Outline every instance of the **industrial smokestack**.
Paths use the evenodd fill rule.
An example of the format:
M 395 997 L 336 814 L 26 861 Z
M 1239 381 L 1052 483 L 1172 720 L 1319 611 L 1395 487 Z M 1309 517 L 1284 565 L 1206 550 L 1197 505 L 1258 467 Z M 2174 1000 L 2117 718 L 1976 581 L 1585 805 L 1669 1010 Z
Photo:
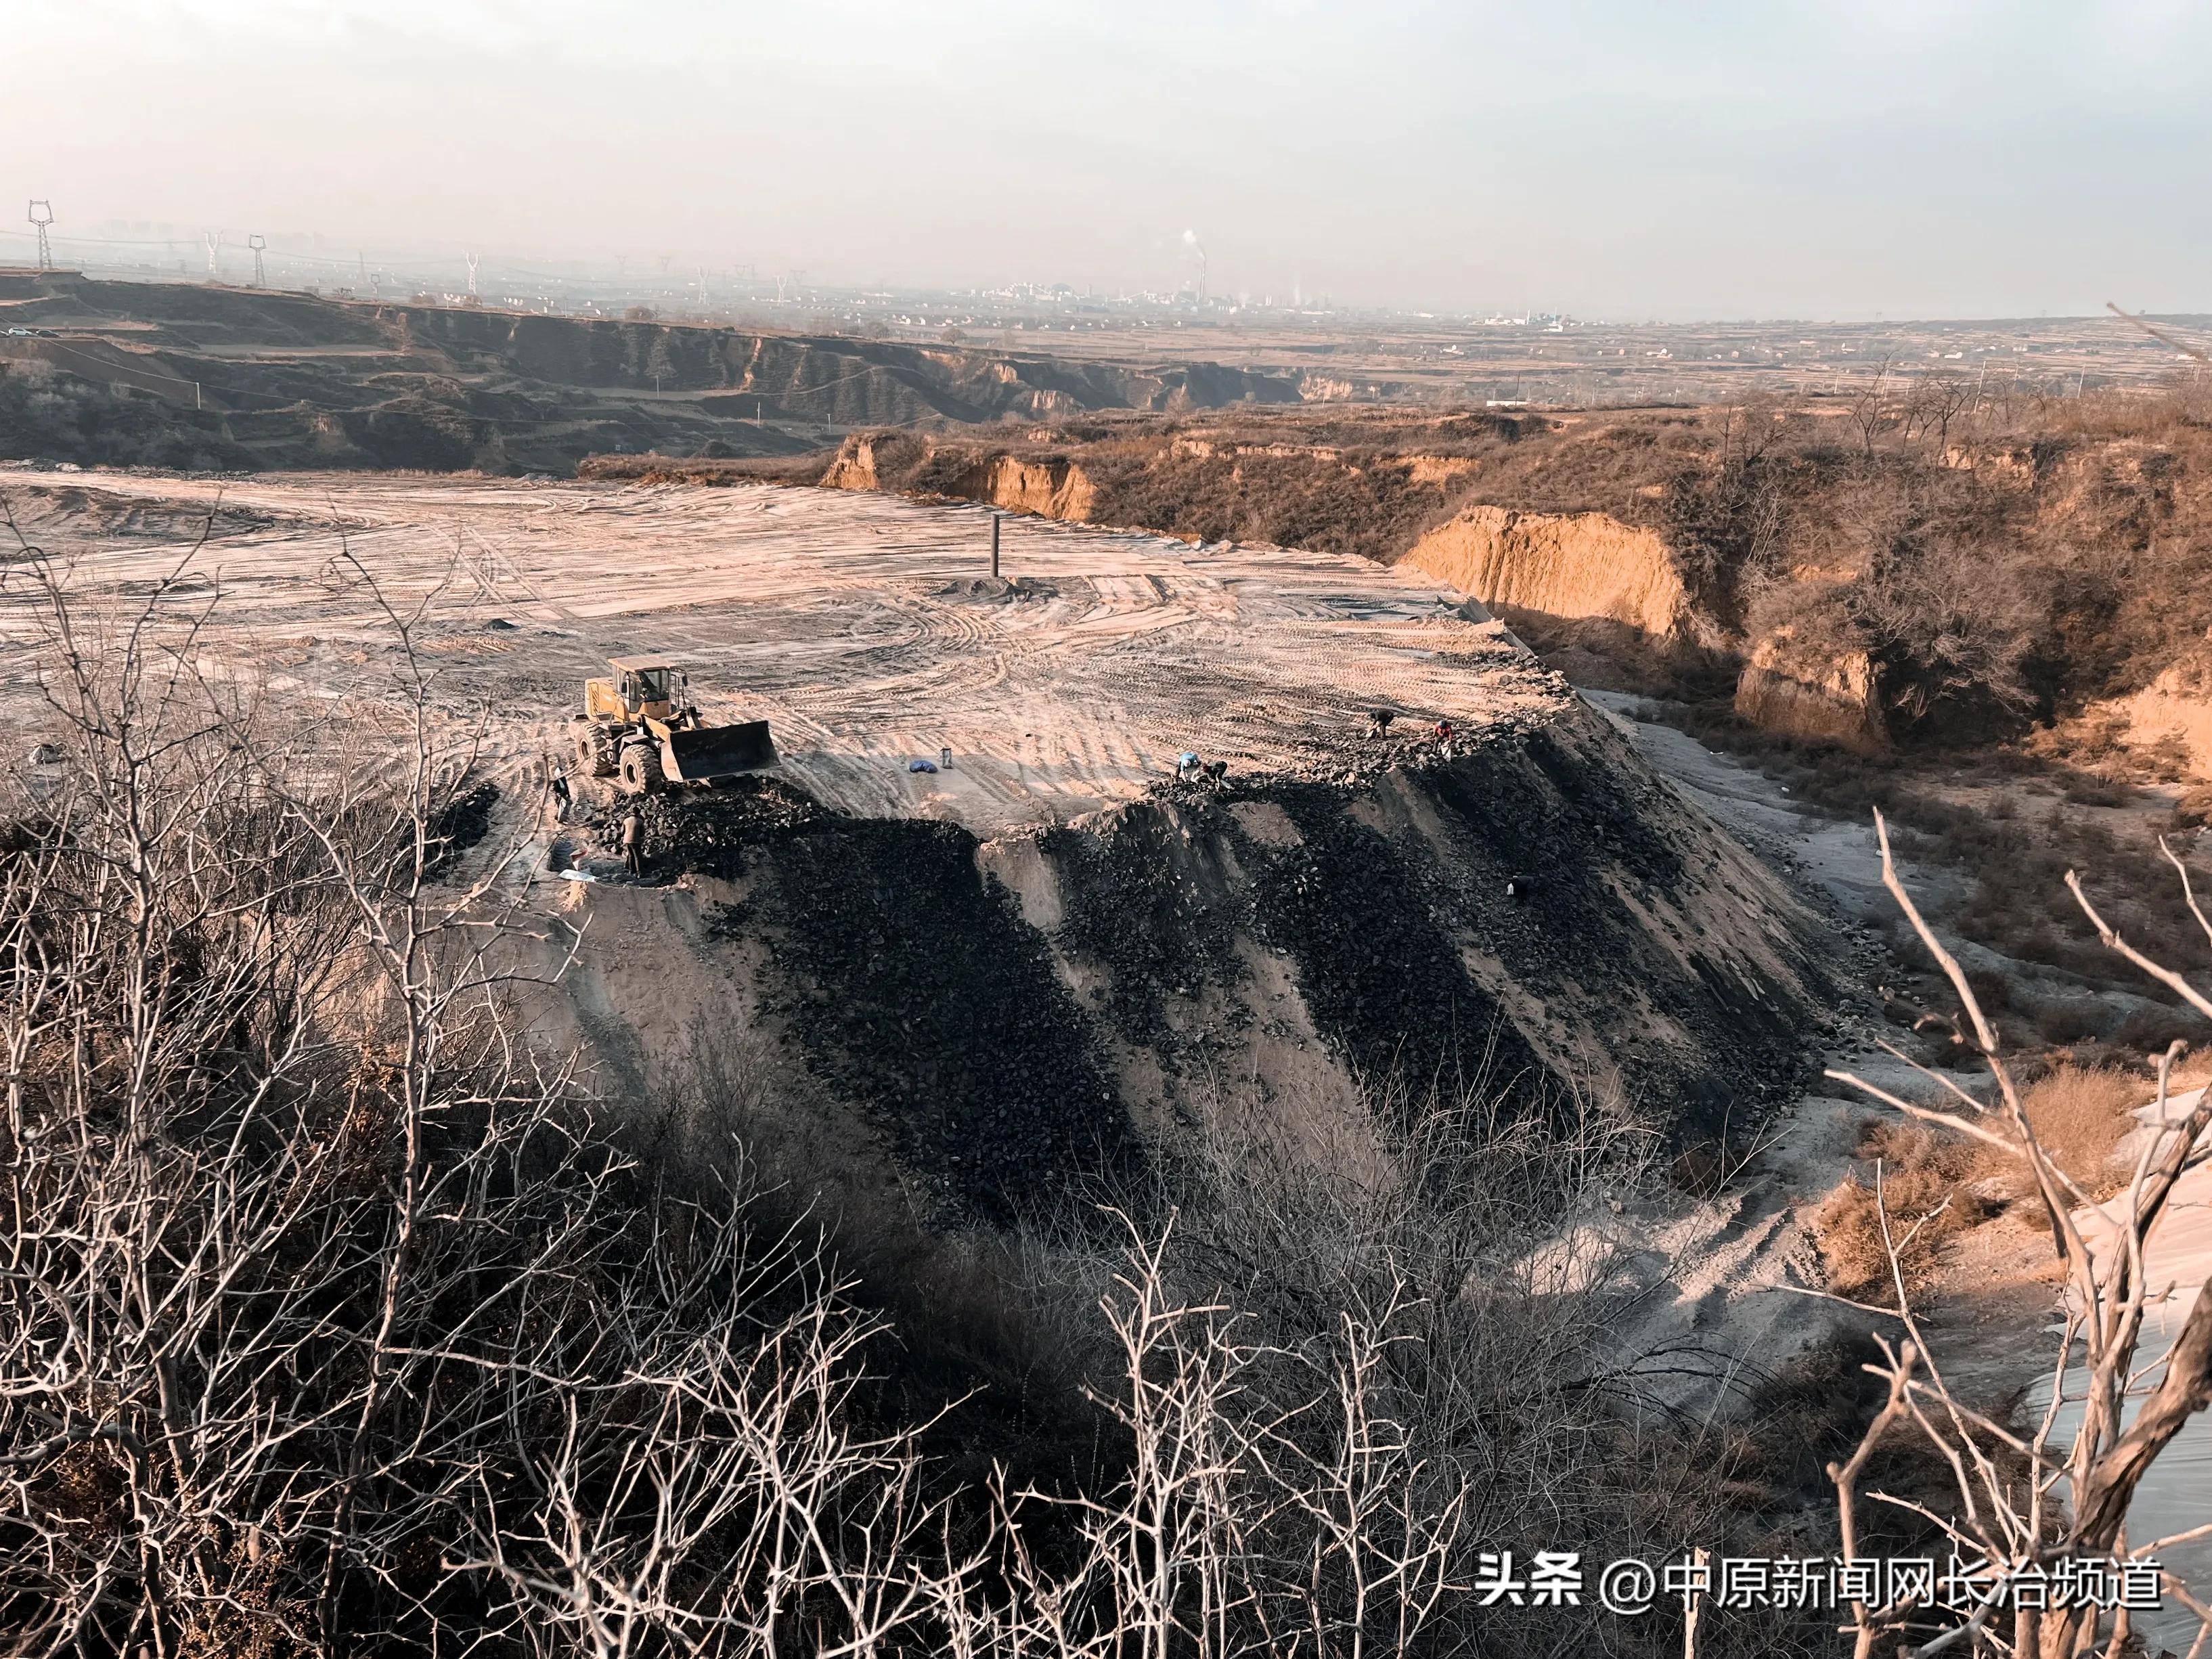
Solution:
M 1206 295 L 1207 288 L 1208 265 L 1206 252 L 1195 231 L 1187 228 L 1182 234 L 1182 240 L 1185 246 L 1192 251 L 1197 261 L 1198 268 L 1196 292 L 1201 301 Z

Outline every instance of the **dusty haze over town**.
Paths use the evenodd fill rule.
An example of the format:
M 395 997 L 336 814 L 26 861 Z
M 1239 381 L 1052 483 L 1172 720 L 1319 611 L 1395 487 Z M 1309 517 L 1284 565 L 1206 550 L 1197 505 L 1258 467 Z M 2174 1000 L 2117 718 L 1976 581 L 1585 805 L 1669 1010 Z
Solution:
M 2035 316 L 2095 312 L 2119 283 L 2147 309 L 2195 310 L 2211 235 L 2201 185 L 2212 123 L 2212 12 L 2163 0 L 2080 4 L 1885 3 L 1816 7 L 1443 4 L 906 4 L 858 0 L 801 7 L 698 3 L 299 3 L 293 0 L 18 0 L 4 25 L 13 70 L 0 130 L 14 193 L 54 198 L 76 234 L 152 227 L 189 239 L 210 226 L 328 249 L 648 258 L 801 270 L 814 283 L 1175 290 L 1205 275 L 1215 294 L 1329 295 L 1358 305 L 1560 311 L 1619 318 Z

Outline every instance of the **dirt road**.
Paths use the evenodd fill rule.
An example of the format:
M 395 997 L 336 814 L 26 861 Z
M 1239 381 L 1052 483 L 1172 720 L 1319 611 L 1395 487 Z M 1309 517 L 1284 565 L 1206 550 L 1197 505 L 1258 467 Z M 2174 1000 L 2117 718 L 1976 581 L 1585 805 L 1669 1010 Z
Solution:
M 222 509 L 175 592 L 179 606 L 222 593 L 210 638 L 218 659 L 324 697 L 373 693 L 391 674 L 394 636 L 375 595 L 401 612 L 429 603 L 414 640 L 447 701 L 500 710 L 493 747 L 517 757 L 560 743 L 582 678 L 611 653 L 664 652 L 687 666 L 708 716 L 768 715 L 792 773 L 825 803 L 860 814 L 949 817 L 982 834 L 1067 817 L 1139 794 L 1188 750 L 1245 771 L 1325 767 L 1374 706 L 1467 726 L 1555 709 L 1566 691 L 1493 623 L 1425 580 L 1340 556 L 1176 540 L 1021 518 L 1004 525 L 1001 582 L 988 579 L 989 514 L 855 492 L 748 486 L 714 489 L 395 476 L 290 475 L 234 480 L 13 471 L 0 483 L 28 536 L 70 567 L 71 586 L 86 603 L 127 608 L 185 558 L 210 509 Z M 0 695 L 27 689 L 40 649 L 30 596 L 0 588 Z M 950 748 L 954 767 L 931 775 L 906 769 Z

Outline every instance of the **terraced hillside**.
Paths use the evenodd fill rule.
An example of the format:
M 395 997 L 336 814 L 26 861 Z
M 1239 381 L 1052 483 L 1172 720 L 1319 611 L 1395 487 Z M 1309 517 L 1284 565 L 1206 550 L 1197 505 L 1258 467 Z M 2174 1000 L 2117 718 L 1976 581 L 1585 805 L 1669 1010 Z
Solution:
M 38 331 L 0 338 L 0 453 L 28 459 L 223 469 L 297 466 L 567 471 L 586 453 L 660 449 L 683 454 L 775 456 L 812 450 L 863 422 L 916 427 L 1113 410 L 1171 410 L 1297 400 L 1290 380 L 1194 362 L 1151 368 L 1061 361 L 1042 355 L 746 331 L 656 320 L 592 320 L 472 307 L 376 302 L 198 285 L 115 283 L 54 273 L 0 276 L 0 328 Z

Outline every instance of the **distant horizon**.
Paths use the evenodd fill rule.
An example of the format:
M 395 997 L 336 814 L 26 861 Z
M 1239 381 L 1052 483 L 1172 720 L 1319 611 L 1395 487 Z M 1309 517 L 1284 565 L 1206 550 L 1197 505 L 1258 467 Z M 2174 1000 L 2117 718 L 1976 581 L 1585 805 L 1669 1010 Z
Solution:
M 919 9 L 862 0 L 792 9 L 661 0 L 618 27 L 579 0 L 17 0 L 9 40 L 27 74 L 0 107 L 0 259 L 31 246 L 21 202 L 51 201 L 60 246 L 103 228 L 169 225 L 196 267 L 201 228 L 287 242 L 320 233 L 333 259 L 357 245 L 457 264 L 465 247 L 497 260 L 744 265 L 841 289 L 951 291 L 1062 281 L 1083 291 L 1330 295 L 1348 310 L 1562 313 L 1691 324 L 1749 318 L 1861 323 L 2095 316 L 2106 299 L 2165 316 L 2212 314 L 2212 228 L 2198 159 L 2212 153 L 2212 9 L 2175 0 L 1881 0 L 1795 9 L 1728 0 L 1694 10 L 1576 0 L 1535 15 L 1505 3 L 1121 1 L 1042 13 L 996 0 Z
M 1345 300 L 1322 306 L 1314 295 L 1297 308 L 1276 294 L 1274 309 L 1327 315 L 1331 312 L 1448 323 L 1469 323 L 1496 316 L 1565 316 L 1583 327 L 1943 327 L 2028 325 L 2047 323 L 2122 323 L 2103 305 L 2089 312 L 1957 312 L 1954 314 L 1837 314 L 1833 316 L 1768 316 L 1580 314 L 1538 306 L 1529 312 L 1504 305 L 1359 305 Z M 569 265 L 553 280 L 624 282 L 612 256 L 491 252 L 480 254 L 480 276 L 494 286 L 498 276 L 548 265 Z M 901 299 L 1005 294 L 1018 288 L 1051 288 L 1052 279 L 1006 279 L 974 288 L 930 288 L 893 282 L 855 284 L 853 281 L 809 281 L 813 299 L 859 295 L 894 295 Z M 64 258 L 71 240 L 87 246 L 116 246 L 103 237 L 68 237 L 55 225 L 55 269 L 80 270 L 94 281 L 160 281 L 163 283 L 209 283 L 204 270 L 164 272 L 134 270 L 122 261 Z M 316 252 L 270 239 L 265 254 L 272 264 L 314 260 L 332 269 L 328 283 L 287 283 L 270 280 L 271 292 L 321 292 L 321 299 L 370 299 L 349 287 L 355 257 Z M 433 264 L 458 277 L 467 270 L 467 252 L 384 249 L 374 254 L 371 264 L 395 279 L 420 279 Z M 33 243 L 27 234 L 0 229 L 0 269 L 36 270 L 27 255 Z M 213 282 L 226 288 L 250 288 L 250 249 L 227 240 L 222 249 L 233 266 Z M 2163 323 L 2212 327 L 2212 307 L 2195 312 L 2145 310 L 2130 306 L 2130 315 Z M 1083 299 L 1138 299 L 1136 295 L 1064 285 Z M 144 242 L 124 238 L 124 246 L 160 246 L 167 240 L 185 249 L 185 237 L 154 237 Z M 646 293 L 645 279 L 630 271 L 631 292 Z M 384 303 L 410 303 L 414 295 L 380 295 Z M 326 246 L 347 246 L 347 238 L 318 237 Z M 727 328 L 733 324 L 708 318 L 701 325 Z M 736 301 L 768 306 L 768 298 Z M 1229 305 L 1225 296 L 1212 295 L 1215 304 Z M 1261 310 L 1257 296 L 1244 310 Z M 483 301 L 498 306 L 498 291 Z M 795 296 L 792 303 L 807 303 L 807 296 Z M 669 316 L 665 321 L 687 321 L 683 316 Z M 185 258 L 204 257 L 196 248 Z

